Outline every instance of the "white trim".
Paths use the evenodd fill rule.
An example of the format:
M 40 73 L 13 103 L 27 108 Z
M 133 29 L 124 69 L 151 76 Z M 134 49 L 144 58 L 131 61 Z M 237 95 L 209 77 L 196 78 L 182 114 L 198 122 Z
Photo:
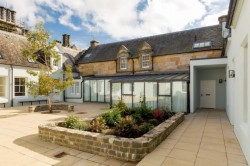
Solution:
M 141 66 L 144 70 L 145 69 L 150 67 L 150 54 L 142 54 L 141 59 Z M 143 65 L 144 62 L 148 62 L 148 65 L 146 66 Z M 148 57 L 148 60 L 143 59 L 143 57 Z

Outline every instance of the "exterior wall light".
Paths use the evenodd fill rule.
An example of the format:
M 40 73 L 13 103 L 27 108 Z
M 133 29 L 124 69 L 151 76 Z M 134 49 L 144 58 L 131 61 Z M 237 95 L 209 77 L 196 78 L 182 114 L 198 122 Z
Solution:
M 235 70 L 229 70 L 229 78 L 235 78 Z

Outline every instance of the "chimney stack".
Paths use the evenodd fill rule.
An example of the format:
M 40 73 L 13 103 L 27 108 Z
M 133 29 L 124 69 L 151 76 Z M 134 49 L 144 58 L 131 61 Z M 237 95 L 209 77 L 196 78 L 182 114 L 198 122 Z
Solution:
M 9 22 L 10 22 L 11 17 L 11 13 L 10 9 L 6 9 L 6 21 Z
M 71 46 L 70 45 L 70 35 L 66 34 L 63 34 L 63 42 L 62 46 L 67 47 Z
M 0 9 L 0 18 L 3 19 L 5 18 L 5 8 L 1 6 Z
M 100 43 L 98 41 L 94 40 L 93 39 L 90 43 L 91 48 L 97 47 L 96 46 Z
M 15 11 L 11 11 L 11 22 L 14 23 L 16 22 L 16 12 Z
M 220 16 L 218 19 L 219 22 L 222 29 L 222 36 L 223 38 L 227 38 L 229 35 L 230 34 L 229 29 L 226 28 L 227 19 L 227 15 L 222 15 L 224 16 Z

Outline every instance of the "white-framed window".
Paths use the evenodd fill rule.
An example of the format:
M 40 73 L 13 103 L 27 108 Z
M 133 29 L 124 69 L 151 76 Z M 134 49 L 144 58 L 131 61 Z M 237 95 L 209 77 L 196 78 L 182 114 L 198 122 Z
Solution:
M 15 85 L 14 92 L 15 96 L 25 96 L 26 94 L 26 88 L 25 81 L 26 83 L 26 78 L 15 78 L 15 83 L 14 87 Z
M 0 77 L 0 97 L 5 97 L 6 95 L 6 77 Z
M 144 68 L 148 68 L 150 65 L 150 55 L 148 54 L 143 54 L 141 58 L 141 67 Z
M 124 57 L 120 57 L 120 69 L 122 70 L 127 69 L 127 57 L 123 56 Z
M 75 82 L 75 84 L 74 85 L 70 87 L 70 94 L 73 95 L 79 95 L 80 93 L 80 83 L 79 82 Z
M 193 44 L 193 48 L 200 48 L 207 47 L 211 47 L 211 41 L 207 41 L 203 42 L 197 42 Z

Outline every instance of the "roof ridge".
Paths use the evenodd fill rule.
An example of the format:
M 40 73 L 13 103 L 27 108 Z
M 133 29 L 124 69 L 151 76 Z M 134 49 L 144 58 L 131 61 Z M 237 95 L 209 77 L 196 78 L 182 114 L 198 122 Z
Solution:
M 219 25 L 218 23 L 217 25 L 213 25 L 202 27 L 201 27 L 190 29 L 179 31 L 172 32 L 168 33 L 159 34 L 150 36 L 141 37 L 132 39 L 124 40 L 113 42 L 101 44 L 97 45 L 96 47 L 102 46 L 115 44 L 129 42 L 137 40 L 147 39 L 148 38 L 157 37 L 165 35 L 171 35 L 179 33 L 184 33 L 189 31 L 193 31 L 201 29 L 205 29 L 214 27 L 218 27 Z
M 16 37 L 23 39 L 27 39 L 25 36 L 17 34 L 11 32 L 7 32 L 2 30 L 0 30 L 0 34 L 2 34 Z

